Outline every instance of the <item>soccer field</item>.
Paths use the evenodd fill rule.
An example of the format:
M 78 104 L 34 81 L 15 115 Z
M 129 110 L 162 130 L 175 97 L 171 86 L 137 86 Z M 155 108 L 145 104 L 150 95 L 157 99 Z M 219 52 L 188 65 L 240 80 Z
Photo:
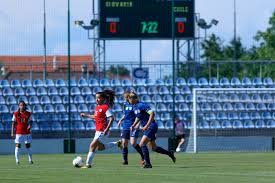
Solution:
M 142 183 L 146 182 L 155 183 L 172 183 L 176 182 L 195 183 L 203 182 L 218 183 L 230 183 L 234 182 L 251 183 L 275 183 L 275 153 L 222 153 L 176 154 L 177 160 L 175 165 L 168 157 L 154 153 L 151 153 L 153 169 L 142 169 L 139 164 L 138 154 L 130 154 L 128 167 L 121 164 L 122 158 L 120 154 L 102 154 L 98 153 L 95 158 L 94 165 L 91 169 L 82 169 L 74 168 L 71 163 L 75 155 L 34 155 L 34 164 L 30 166 L 27 162 L 27 156 L 23 155 L 19 166 L 15 165 L 14 157 L 10 155 L 0 155 L 0 183 L 32 182 L 44 183 L 55 182 L 60 183 L 83 182 L 89 182 L 102 183 L 106 182 L 119 183 L 134 183 L 138 182 Z M 86 155 L 81 156 L 85 158 Z

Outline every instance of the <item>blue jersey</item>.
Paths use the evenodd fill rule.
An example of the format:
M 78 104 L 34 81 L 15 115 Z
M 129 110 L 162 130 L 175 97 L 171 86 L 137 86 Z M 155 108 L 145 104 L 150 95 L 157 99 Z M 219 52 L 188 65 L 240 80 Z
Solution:
M 148 115 L 148 111 L 152 110 L 151 109 L 149 105 L 145 103 L 141 102 L 139 102 L 134 106 L 134 110 L 137 118 L 139 118 L 142 126 L 144 127 L 147 123 L 149 119 L 150 115 L 149 113 Z M 154 121 L 150 124 L 152 125 L 156 125 L 156 122 Z
M 133 106 L 127 102 L 125 102 L 124 105 L 124 114 L 125 116 L 123 124 L 122 123 L 123 130 L 130 130 L 131 125 L 134 123 L 136 117 L 135 115 Z

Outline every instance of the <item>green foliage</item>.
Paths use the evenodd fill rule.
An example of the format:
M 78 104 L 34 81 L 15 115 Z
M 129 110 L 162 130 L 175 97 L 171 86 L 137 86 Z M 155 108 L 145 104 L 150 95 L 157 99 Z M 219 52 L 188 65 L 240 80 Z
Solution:
M 111 65 L 107 72 L 109 73 L 107 74 L 113 75 L 117 75 L 122 77 L 126 77 L 130 75 L 130 71 L 125 67 L 120 65 L 114 66 L 115 65 Z

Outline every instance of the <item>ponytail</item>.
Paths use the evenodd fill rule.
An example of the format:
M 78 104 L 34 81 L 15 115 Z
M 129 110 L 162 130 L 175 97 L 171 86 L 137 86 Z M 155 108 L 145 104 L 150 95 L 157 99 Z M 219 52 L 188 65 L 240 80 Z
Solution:
M 105 90 L 101 92 L 96 93 L 98 94 L 105 99 L 105 101 L 111 108 L 114 104 L 115 96 L 115 92 L 112 90 Z

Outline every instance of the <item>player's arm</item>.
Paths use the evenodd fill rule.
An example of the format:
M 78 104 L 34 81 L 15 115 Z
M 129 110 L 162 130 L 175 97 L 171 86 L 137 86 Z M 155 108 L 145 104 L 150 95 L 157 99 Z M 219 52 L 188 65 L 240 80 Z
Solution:
M 107 117 L 109 121 L 107 126 L 105 130 L 104 129 L 104 134 L 105 136 L 108 132 L 114 120 L 114 117 L 111 111 L 111 110 L 108 109 L 106 112 L 106 117 Z
M 29 120 L 27 129 L 30 130 L 31 130 L 32 125 L 32 121 L 30 121 Z
M 89 114 L 85 113 L 81 113 L 80 116 L 82 117 L 91 118 L 89 119 L 94 119 L 94 115 Z
M 119 121 L 117 125 L 118 127 L 122 124 L 124 119 L 125 119 L 125 115 L 123 115 Z
M 130 128 L 132 131 L 135 127 L 136 129 L 136 126 L 140 123 L 140 119 L 137 117 L 136 117 L 134 122 Z
M 154 111 L 150 109 L 150 110 L 147 111 L 147 112 L 150 116 L 149 115 L 149 119 L 147 123 L 142 129 L 144 131 L 146 131 L 149 127 L 152 122 L 153 122 L 155 115 Z
M 12 122 L 11 133 L 11 137 L 14 137 L 15 127 L 16 123 L 15 119 L 15 115 L 13 115 Z

